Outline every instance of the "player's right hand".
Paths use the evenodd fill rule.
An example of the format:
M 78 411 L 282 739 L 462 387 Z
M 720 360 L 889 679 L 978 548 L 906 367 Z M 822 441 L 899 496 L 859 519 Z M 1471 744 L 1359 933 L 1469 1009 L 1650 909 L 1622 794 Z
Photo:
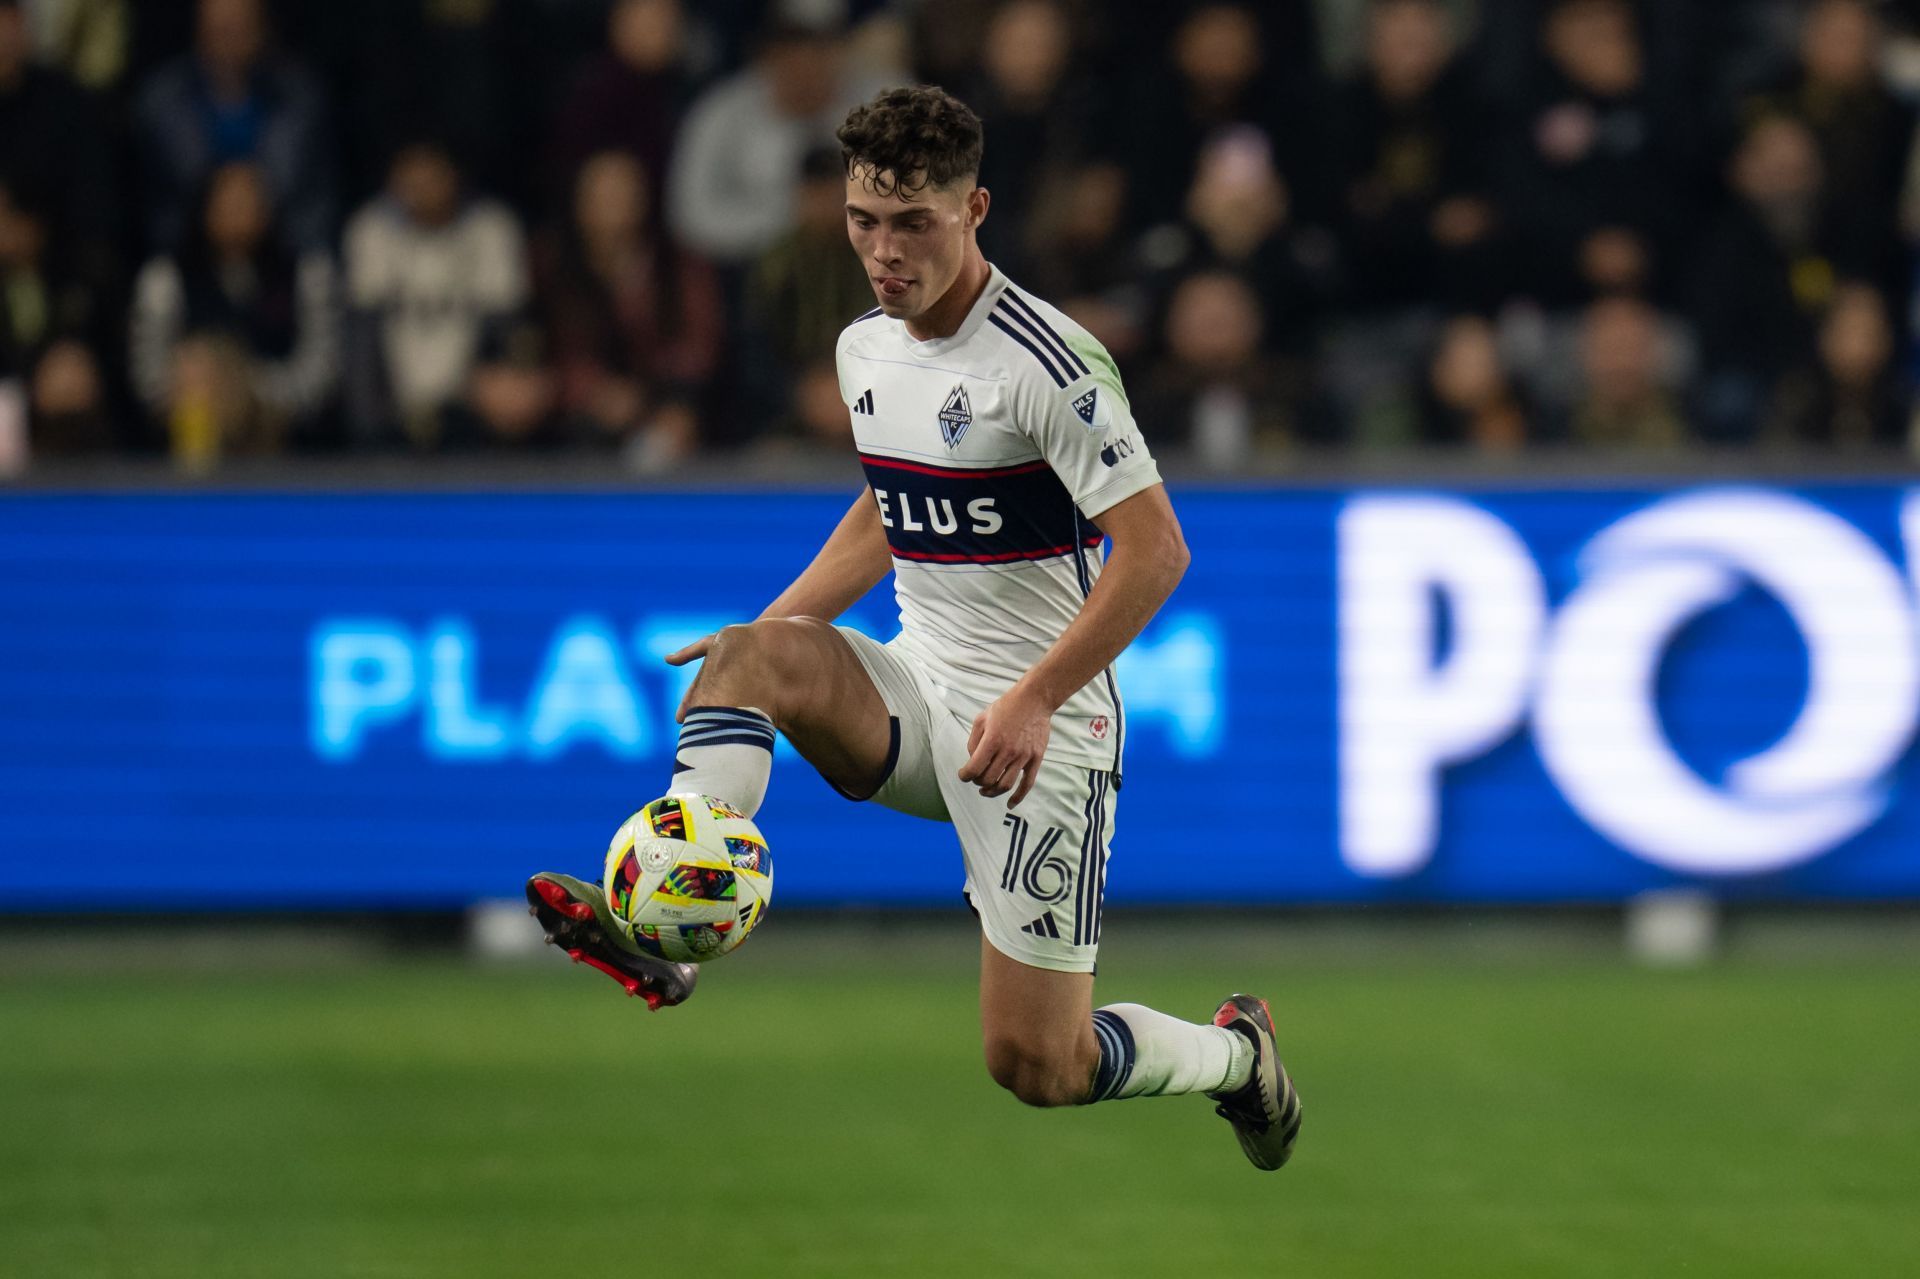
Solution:
M 663 657 L 665 662 L 676 667 L 683 666 L 708 656 L 717 637 L 716 632 Z M 689 682 L 675 715 L 675 723 L 684 722 L 685 715 L 694 695 L 694 682 Z
M 664 660 L 667 664 L 678 667 L 703 659 L 709 654 L 717 635 L 711 634 L 695 642 L 665 656 Z
M 969 758 L 958 774 L 959 780 L 977 786 L 982 797 L 993 798 L 1013 792 L 1007 807 L 1016 807 L 1036 783 L 1049 736 L 1052 708 L 1017 685 L 975 717 L 968 740 Z

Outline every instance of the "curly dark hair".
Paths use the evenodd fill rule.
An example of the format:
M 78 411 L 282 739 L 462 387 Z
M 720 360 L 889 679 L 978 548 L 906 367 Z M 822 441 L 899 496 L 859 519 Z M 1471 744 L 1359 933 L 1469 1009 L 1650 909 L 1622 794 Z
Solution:
M 961 179 L 977 177 L 983 151 L 983 129 L 977 114 L 963 102 L 936 86 L 906 86 L 883 90 L 873 100 L 854 109 L 837 132 L 846 171 L 850 177 L 856 167 L 871 167 L 873 187 L 881 194 L 910 194 L 929 186 L 944 188 Z

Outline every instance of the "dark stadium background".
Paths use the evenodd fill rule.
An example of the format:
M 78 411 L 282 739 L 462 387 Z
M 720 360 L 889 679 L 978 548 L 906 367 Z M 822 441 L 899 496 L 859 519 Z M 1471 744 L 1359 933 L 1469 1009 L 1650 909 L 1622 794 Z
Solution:
M 1920 5 L 1904 0 L 1290 0 L 1249 3 L 894 0 L 0 0 L 0 1275 L 416 1275 L 707 1269 L 749 1275 L 1901 1275 L 1915 1269 L 1920 880 L 1915 440 Z M 857 483 L 832 341 L 871 298 L 843 236 L 834 127 L 854 101 L 906 79 L 944 84 L 985 119 L 988 256 L 1105 343 L 1203 555 L 1127 675 L 1137 713 L 1099 989 L 1198 1018 L 1235 987 L 1268 995 L 1309 1113 L 1293 1165 L 1258 1178 L 1198 1101 L 1029 1112 L 994 1088 L 978 1061 L 975 932 L 953 894 L 946 832 L 849 808 L 787 760 L 766 814 L 791 898 L 686 1008 L 654 1016 L 545 953 L 509 900 L 521 872 L 591 864 L 596 842 L 657 785 L 659 723 L 575 716 L 552 754 L 537 711 L 565 652 L 602 661 L 653 715 L 670 686 L 651 662 L 675 627 L 757 611 Z M 369 690 L 369 652 L 421 672 L 390 705 Z M 885 632 L 884 591 L 858 617 Z

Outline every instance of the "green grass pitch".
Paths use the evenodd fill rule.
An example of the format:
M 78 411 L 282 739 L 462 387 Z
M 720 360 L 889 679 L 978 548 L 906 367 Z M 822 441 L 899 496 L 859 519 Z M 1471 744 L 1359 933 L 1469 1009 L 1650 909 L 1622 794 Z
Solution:
M 561 962 L 490 967 L 443 959 L 233 968 L 159 966 L 112 976 L 31 968 L 0 974 L 0 1275 L 147 1276 L 541 1275 L 920 1276 L 1884 1276 L 1920 1274 L 1920 970 L 1891 961 L 1727 962 L 1685 974 L 1638 971 L 1603 953 L 1496 960 L 1258 950 L 1170 960 L 1169 935 L 1133 929 L 1110 920 L 1100 993 L 1202 1018 L 1236 984 L 1271 996 L 1308 1113 L 1293 1165 L 1276 1175 L 1256 1174 L 1201 1098 L 1150 1099 L 1061 1112 L 1028 1111 L 993 1087 L 979 1064 L 970 942 L 942 924 L 931 944 L 897 933 L 774 925 L 681 1009 L 651 1016 L 598 976 Z

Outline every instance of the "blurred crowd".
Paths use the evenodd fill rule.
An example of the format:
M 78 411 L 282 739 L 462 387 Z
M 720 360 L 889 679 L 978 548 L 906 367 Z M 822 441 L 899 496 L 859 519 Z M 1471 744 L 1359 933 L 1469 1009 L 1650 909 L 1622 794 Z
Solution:
M 987 256 L 1095 332 L 1120 362 L 1137 415 L 1157 449 L 1223 468 L 1293 449 L 1436 445 L 1501 454 L 1538 445 L 1643 450 L 1699 445 L 1911 448 L 1920 224 L 1920 0 L 522 0 L 0 0 L 0 473 L 47 455 L 147 452 L 205 469 L 232 455 L 593 450 L 637 471 L 659 470 L 704 450 L 843 448 L 851 430 L 832 365 L 835 334 L 872 299 L 843 232 L 843 173 L 833 134 L 849 107 L 892 82 L 939 82 L 972 104 L 986 123 Z

